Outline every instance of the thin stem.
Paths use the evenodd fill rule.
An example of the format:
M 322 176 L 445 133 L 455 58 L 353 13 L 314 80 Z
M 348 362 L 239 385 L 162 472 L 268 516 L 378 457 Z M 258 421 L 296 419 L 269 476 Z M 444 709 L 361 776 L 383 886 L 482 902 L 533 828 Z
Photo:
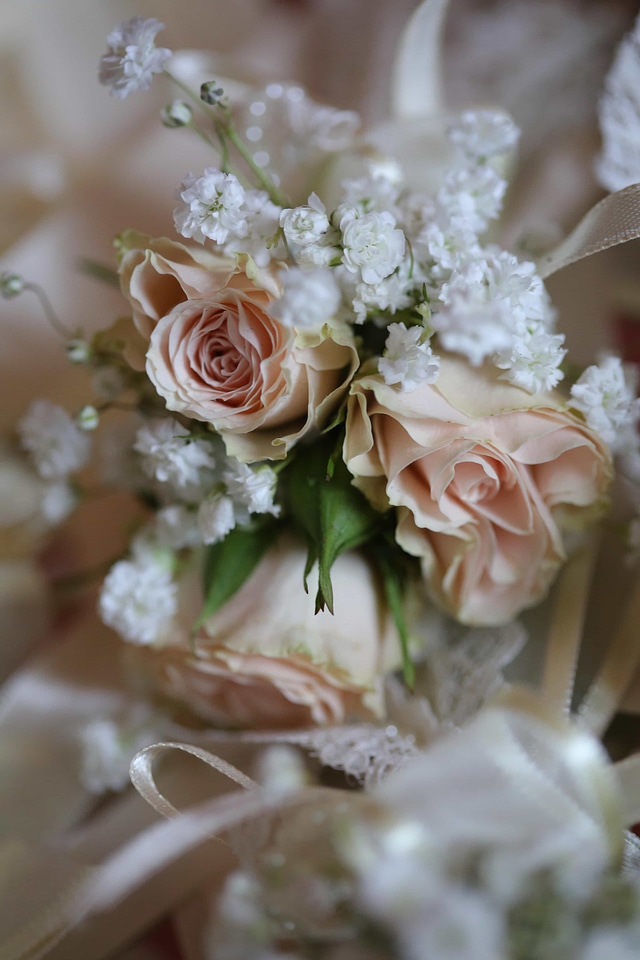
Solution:
M 238 135 L 230 121 L 225 130 L 225 134 L 228 139 L 234 146 L 251 169 L 261 186 L 265 189 L 273 203 L 284 208 L 288 203 L 286 196 L 276 186 L 268 175 L 256 162 L 250 150 Z
M 164 70 L 165 75 L 189 97 L 194 103 L 206 112 L 209 112 L 208 107 L 201 99 L 199 95 L 179 79 L 165 67 Z
M 78 265 L 79 271 L 92 278 L 111 286 L 119 288 L 120 283 L 117 271 L 107 266 L 87 258 L 79 258 Z
M 180 88 L 192 101 L 213 118 L 220 143 L 223 167 L 229 168 L 228 150 L 227 141 L 233 145 L 252 171 L 258 182 L 269 195 L 271 201 L 280 206 L 287 206 L 288 202 L 286 197 L 273 182 L 269 176 L 256 162 L 251 152 L 234 128 L 228 107 L 213 107 L 202 100 L 199 95 L 179 79 L 165 67 L 164 74 Z M 219 112 L 220 108 L 225 118 L 223 122 L 219 118 Z
M 43 288 L 38 284 L 31 282 L 25 282 L 24 289 L 33 292 L 38 299 L 42 308 L 46 318 L 55 331 L 65 339 L 72 339 L 76 334 L 68 329 L 60 320 L 52 304 Z

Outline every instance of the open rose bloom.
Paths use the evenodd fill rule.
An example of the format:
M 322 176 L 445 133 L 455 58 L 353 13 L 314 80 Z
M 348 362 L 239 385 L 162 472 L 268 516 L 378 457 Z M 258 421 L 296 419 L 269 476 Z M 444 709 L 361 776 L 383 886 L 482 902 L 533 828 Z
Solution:
M 295 727 L 380 718 L 384 707 L 382 676 L 399 665 L 399 646 L 389 612 L 385 609 L 373 567 L 361 556 L 352 552 L 339 558 L 335 566 L 335 615 L 326 612 L 315 615 L 313 596 L 300 589 L 306 554 L 303 544 L 286 535 L 276 543 L 241 589 L 215 614 L 206 619 L 191 642 L 188 632 L 202 605 L 202 593 L 197 572 L 192 570 L 181 583 L 178 615 L 169 634 L 169 642 L 160 649 L 139 648 L 131 653 L 131 660 L 160 692 L 186 705 L 205 721 L 222 727 L 257 728 Z
M 434 599 L 455 617 L 468 624 L 501 624 L 543 598 L 566 555 L 562 531 L 582 529 L 603 511 L 612 471 L 609 452 L 600 437 L 569 411 L 560 394 L 548 393 L 529 398 L 524 392 L 501 382 L 492 368 L 475 369 L 452 357 L 443 357 L 438 382 L 404 394 L 389 386 L 377 375 L 361 377 L 351 388 L 344 457 L 358 487 L 380 508 L 397 507 L 397 540 L 406 551 L 421 558 L 425 580 Z

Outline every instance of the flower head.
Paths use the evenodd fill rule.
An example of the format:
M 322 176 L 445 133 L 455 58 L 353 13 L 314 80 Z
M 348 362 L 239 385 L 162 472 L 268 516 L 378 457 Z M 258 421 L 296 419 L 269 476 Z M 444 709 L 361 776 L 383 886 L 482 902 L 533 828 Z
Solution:
M 86 433 L 80 430 L 66 411 L 44 399 L 34 401 L 18 426 L 22 446 L 31 456 L 39 475 L 45 479 L 61 479 L 84 466 L 88 460 L 90 448 L 90 440 Z
M 101 84 L 111 87 L 111 94 L 122 100 L 134 91 L 148 89 L 152 82 L 154 74 L 162 72 L 165 64 L 172 52 L 166 48 L 155 47 L 155 36 L 165 27 L 158 19 L 136 16 L 128 21 L 120 23 L 107 37 L 107 52 L 100 60 L 99 80 Z
M 592 365 L 586 369 L 571 389 L 572 406 L 583 414 L 589 427 L 597 431 L 616 453 L 619 447 L 626 428 L 637 423 L 640 412 L 640 400 L 634 399 L 635 394 L 625 375 L 626 371 L 618 357 L 608 356 L 598 365 Z
M 350 272 L 360 274 L 365 283 L 374 284 L 383 280 L 394 272 L 404 259 L 406 243 L 403 231 L 396 226 L 395 218 L 388 212 L 372 212 L 361 216 L 343 217 L 341 224 L 343 235 L 343 263 Z
M 188 431 L 172 418 L 165 418 L 151 423 L 138 430 L 134 448 L 142 457 L 142 466 L 146 474 L 162 484 L 167 484 L 177 493 L 187 500 L 197 499 L 204 489 L 213 483 L 213 471 L 216 465 L 212 443 L 206 440 L 193 439 L 188 435 Z
M 181 204 L 174 210 L 174 219 L 176 228 L 181 235 L 204 243 L 207 238 L 217 243 L 224 244 L 231 237 L 245 238 L 247 234 L 247 223 L 244 209 L 245 199 L 245 190 L 233 174 L 226 174 L 214 167 L 206 168 L 202 176 L 198 178 L 189 173 L 181 184 L 180 193 Z
M 283 273 L 284 286 L 282 296 L 271 304 L 269 312 L 287 327 L 316 329 L 336 315 L 341 299 L 340 289 L 330 268 L 319 268 L 315 269 L 292 268 Z
M 399 384 L 402 390 L 411 390 L 422 384 L 435 382 L 439 372 L 439 357 L 433 353 L 430 343 L 421 339 L 425 330 L 420 326 L 406 327 L 404 323 L 394 323 L 389 325 L 384 354 L 377 366 L 387 384 Z
M 103 584 L 99 604 L 100 615 L 104 623 L 114 629 L 129 642 L 143 645 L 157 643 L 162 639 L 168 624 L 175 615 L 177 608 L 177 588 L 170 571 L 162 564 L 155 561 L 149 553 L 132 560 L 119 561 L 112 567 Z
M 516 147 L 519 136 L 519 130 L 508 115 L 492 110 L 470 110 L 463 113 L 449 128 L 448 137 L 468 161 L 485 161 L 491 158 L 507 154 Z

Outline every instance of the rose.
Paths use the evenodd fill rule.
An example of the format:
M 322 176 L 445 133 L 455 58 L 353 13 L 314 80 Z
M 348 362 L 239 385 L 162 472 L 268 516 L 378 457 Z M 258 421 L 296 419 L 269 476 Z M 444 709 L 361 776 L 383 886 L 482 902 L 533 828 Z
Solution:
M 405 393 L 385 384 L 379 374 L 366 376 L 353 383 L 349 400 L 344 453 L 355 483 L 378 508 L 398 507 L 397 541 L 408 553 L 422 558 L 423 573 L 434 600 L 462 622 L 491 625 L 505 622 L 543 597 L 565 556 L 561 529 L 584 524 L 600 514 L 611 475 L 610 456 L 601 438 L 567 410 L 558 392 L 531 396 L 499 380 L 495 368 L 471 368 L 464 361 L 444 356 L 438 382 Z
M 146 235 L 131 230 L 124 232 L 119 241 L 121 258 L 118 271 L 122 293 L 132 306 L 135 327 L 146 343 L 157 322 L 178 304 L 190 299 L 206 297 L 224 287 L 237 268 L 235 259 L 212 252 L 199 245 L 189 246 L 164 238 L 153 239 Z
M 185 577 L 180 586 L 180 614 L 165 648 L 132 647 L 130 655 L 158 690 L 183 702 L 210 723 L 238 727 L 287 727 L 344 722 L 348 717 L 372 718 L 383 714 L 382 682 L 384 674 L 398 666 L 399 647 L 390 616 L 384 610 L 375 576 L 367 561 L 358 554 L 343 554 L 333 567 L 335 616 L 325 612 L 314 615 L 314 588 L 307 593 L 301 588 L 307 549 L 287 534 L 273 546 L 244 585 L 217 613 L 207 620 L 190 645 L 189 628 L 200 612 L 202 602 L 199 571 Z
M 270 275 L 255 272 L 255 282 L 244 273 L 236 273 L 224 288 L 205 298 L 179 304 L 155 324 L 147 354 L 147 374 L 169 409 L 209 423 L 222 435 L 229 453 L 246 462 L 267 458 L 282 459 L 290 447 L 309 430 L 324 425 L 342 397 L 359 361 L 350 329 L 337 323 L 330 323 L 317 330 L 297 331 L 284 326 L 268 312 L 275 291 Z

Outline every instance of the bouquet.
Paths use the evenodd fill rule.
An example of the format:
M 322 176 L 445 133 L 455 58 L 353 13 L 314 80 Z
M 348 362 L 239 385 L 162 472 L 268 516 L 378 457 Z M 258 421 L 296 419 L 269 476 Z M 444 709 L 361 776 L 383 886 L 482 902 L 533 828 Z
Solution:
M 174 237 L 151 237 L 129 225 L 115 240 L 116 268 L 88 264 L 96 277 L 121 287 L 123 314 L 92 338 L 68 327 L 40 288 L 16 273 L 2 274 L 0 288 L 7 300 L 32 290 L 64 341 L 68 360 L 90 372 L 93 395 L 74 413 L 38 398 L 17 426 L 23 469 L 70 505 L 103 490 L 124 490 L 137 510 L 126 553 L 110 563 L 98 596 L 101 620 L 119 635 L 130 693 L 116 723 L 98 720 L 84 728 L 82 777 L 89 792 L 118 791 L 129 779 L 161 814 L 177 813 L 154 783 L 151 759 L 177 746 L 250 788 L 168 822 L 145 862 L 145 877 L 212 832 L 245 830 L 234 842 L 244 866 L 227 878 L 206 957 L 550 958 L 625 960 L 640 946 L 640 897 L 633 869 L 634 841 L 627 839 L 627 876 L 622 873 L 624 831 L 637 807 L 634 764 L 615 774 L 597 743 L 625 689 L 619 666 L 640 660 L 632 629 L 636 599 L 582 704 L 582 727 L 567 720 L 599 525 L 609 511 L 614 477 L 632 491 L 640 479 L 639 403 L 633 369 L 611 353 L 580 370 L 570 357 L 543 279 L 564 265 L 640 233 L 640 224 L 612 229 L 634 201 L 637 188 L 622 189 L 595 208 L 560 247 L 534 258 L 502 248 L 498 226 L 520 131 L 498 107 L 436 118 L 424 141 L 420 172 L 360 133 L 357 115 L 315 103 L 297 86 L 276 83 L 251 91 L 210 77 L 194 86 L 180 71 L 180 60 L 156 42 L 162 23 L 136 16 L 110 33 L 99 79 L 121 100 L 166 74 L 181 94 L 162 111 L 164 126 L 193 133 L 211 147 L 211 166 L 187 174 L 177 189 Z M 546 599 L 558 576 L 541 699 L 517 689 L 498 694 L 502 671 L 527 641 L 519 615 Z M 62 932 L 126 900 L 131 885 L 121 853 L 63 911 Z M 401 60 L 406 70 L 419 49 L 435 49 L 444 4 L 425 0 L 408 27 Z M 363 793 L 310 785 L 295 744 L 367 787 Z M 260 753 L 260 786 L 205 748 L 275 744 Z M 604 176 L 620 160 L 603 152 Z

